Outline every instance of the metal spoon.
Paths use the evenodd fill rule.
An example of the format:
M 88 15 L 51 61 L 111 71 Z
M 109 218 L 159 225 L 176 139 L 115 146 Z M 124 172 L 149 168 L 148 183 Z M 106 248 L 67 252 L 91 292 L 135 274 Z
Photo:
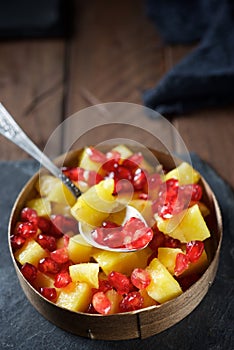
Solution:
M 75 198 L 79 198 L 82 193 L 67 176 L 65 176 L 59 168 L 38 148 L 19 126 L 10 114 L 0 102 L 0 134 L 1 134 L 22 149 L 40 163 L 52 174 L 63 182 L 71 192 Z M 104 250 L 118 252 L 129 252 L 138 250 L 140 249 L 115 248 L 111 248 L 105 245 L 101 245 L 96 242 L 92 237 L 92 230 L 90 227 L 79 222 L 79 231 L 83 238 L 91 245 Z M 124 219 L 123 224 L 132 217 L 137 217 L 146 224 L 145 220 L 142 216 L 136 209 L 131 206 L 127 205 L 126 208 L 126 214 Z M 139 248 L 142 249 L 146 246 Z

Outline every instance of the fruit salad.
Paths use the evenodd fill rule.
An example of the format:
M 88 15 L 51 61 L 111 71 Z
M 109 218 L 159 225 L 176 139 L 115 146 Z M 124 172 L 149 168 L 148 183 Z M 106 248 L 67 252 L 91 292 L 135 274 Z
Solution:
M 51 175 L 41 175 L 35 185 L 37 195 L 26 202 L 11 236 L 11 244 L 14 256 L 24 277 L 43 297 L 61 307 L 77 312 L 105 315 L 127 312 L 160 305 L 180 295 L 198 280 L 209 264 L 204 242 L 209 241 L 210 233 L 206 221 L 210 209 L 203 203 L 203 191 L 200 181 L 200 174 L 187 163 L 183 162 L 170 171 L 161 166 L 153 167 L 140 152 L 135 152 L 125 145 L 119 145 L 104 153 L 93 147 L 85 147 L 76 167 L 63 167 L 62 171 L 80 188 L 82 194 L 77 201 L 60 180 Z M 78 221 L 90 225 L 93 229 L 93 237 L 98 243 L 111 247 L 125 247 L 142 248 L 146 242 L 148 247 L 130 252 L 114 252 L 93 247 L 84 240 L 78 230 Z M 123 224 L 127 204 L 136 208 L 144 218 L 145 222 L 133 217 Z

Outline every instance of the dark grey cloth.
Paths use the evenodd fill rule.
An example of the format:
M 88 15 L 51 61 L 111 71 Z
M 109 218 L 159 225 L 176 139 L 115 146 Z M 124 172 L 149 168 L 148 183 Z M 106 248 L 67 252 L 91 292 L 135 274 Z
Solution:
M 234 4 L 233 0 L 192 0 L 188 1 L 184 0 L 148 0 L 148 13 L 157 27 L 163 38 L 167 43 L 178 44 L 192 43 L 195 40 L 200 40 L 197 47 L 187 56 L 183 59 L 165 75 L 155 88 L 145 91 L 143 95 L 143 99 L 146 106 L 156 110 L 163 115 L 181 114 L 209 107 L 223 107 L 234 103 Z
M 0 349 L 28 350 L 35 349 L 46 350 L 50 349 L 63 350 L 89 350 L 98 349 L 102 350 L 115 349 L 137 350 L 154 349 L 170 350 L 174 349 L 187 350 L 218 350 L 222 349 L 229 350 L 234 349 L 234 338 L 233 325 L 234 305 L 233 301 L 234 289 L 234 229 L 234 196 L 231 188 L 206 164 L 196 156 L 192 155 L 193 165 L 203 174 L 214 190 L 220 203 L 223 214 L 224 224 L 224 235 L 218 272 L 214 283 L 201 303 L 189 316 L 173 327 L 157 335 L 143 340 L 113 341 L 97 341 L 79 337 L 63 331 L 47 321 L 33 308 L 24 295 L 19 285 L 10 257 L 7 244 L 7 226 L 12 206 L 19 192 L 28 179 L 37 170 L 37 165 L 34 161 L 0 162 L 1 169 L 0 174 L 0 229 L 1 243 L 0 268 Z

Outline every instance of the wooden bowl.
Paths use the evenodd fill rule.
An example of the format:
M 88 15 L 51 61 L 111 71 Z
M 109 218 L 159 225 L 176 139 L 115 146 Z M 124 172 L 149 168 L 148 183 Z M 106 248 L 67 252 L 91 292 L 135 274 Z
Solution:
M 210 211 L 209 219 L 207 223 L 211 233 L 209 240 L 208 248 L 209 266 L 197 282 L 178 297 L 159 306 L 153 306 L 132 312 L 105 316 L 94 314 L 94 315 L 70 311 L 57 306 L 43 297 L 28 283 L 21 273 L 13 254 L 10 242 L 10 236 L 19 218 L 20 212 L 27 200 L 32 199 L 35 195 L 35 191 L 34 186 L 40 174 L 36 173 L 27 183 L 19 195 L 15 203 L 10 217 L 9 228 L 9 246 L 14 266 L 22 288 L 25 294 L 34 307 L 47 319 L 59 327 L 65 330 L 81 336 L 93 339 L 116 340 L 138 338 L 145 338 L 161 332 L 174 325 L 191 313 L 204 297 L 212 283 L 215 277 L 218 265 L 222 235 L 222 223 L 220 211 L 217 201 L 212 191 L 206 181 L 203 178 L 199 181 L 203 188 L 204 198 L 204 203 L 209 207 Z M 59 165 L 77 165 L 77 160 L 82 150 L 73 151 L 64 156 L 59 157 L 56 162 Z M 169 170 L 175 167 L 173 159 L 169 155 L 151 150 L 165 169 Z

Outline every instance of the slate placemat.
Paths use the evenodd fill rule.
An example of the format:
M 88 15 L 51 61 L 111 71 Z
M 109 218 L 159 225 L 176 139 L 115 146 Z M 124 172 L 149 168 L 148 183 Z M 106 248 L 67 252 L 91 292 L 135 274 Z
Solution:
M 0 162 L 1 169 L 0 174 L 0 235 L 1 239 L 0 264 L 0 350 L 10 349 L 19 350 L 36 349 L 45 350 L 49 349 L 82 350 L 106 350 L 113 349 L 136 350 L 147 349 L 170 350 L 174 349 L 187 350 L 222 350 L 234 350 L 234 228 L 234 195 L 232 190 L 208 165 L 199 159 L 196 155 L 192 155 L 193 164 L 208 181 L 215 193 L 221 206 L 224 223 L 224 234 L 219 267 L 215 281 L 208 293 L 200 304 L 192 313 L 179 323 L 162 333 L 143 340 L 111 341 L 103 341 L 91 340 L 73 335 L 58 328 L 46 320 L 33 308 L 24 295 L 17 279 L 7 246 L 7 228 L 10 212 L 17 195 L 26 182 L 39 166 L 34 161 Z

